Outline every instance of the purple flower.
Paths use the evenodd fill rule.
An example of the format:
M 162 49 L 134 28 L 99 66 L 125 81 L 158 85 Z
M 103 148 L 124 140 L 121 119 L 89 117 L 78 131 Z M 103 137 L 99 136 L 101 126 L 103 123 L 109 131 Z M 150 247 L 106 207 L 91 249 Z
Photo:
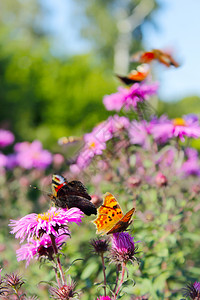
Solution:
M 188 297 L 193 300 L 200 300 L 200 282 L 195 281 L 194 284 L 190 283 L 191 284 L 188 284 L 186 288 L 183 288 L 183 296 Z
M 197 118 L 194 118 L 194 115 L 187 115 L 182 118 L 178 118 L 171 120 L 169 120 L 165 117 L 161 117 L 160 120 L 157 120 L 151 130 L 152 133 L 156 141 L 160 143 L 164 143 L 168 141 L 168 139 L 175 137 L 179 137 L 181 141 L 184 141 L 185 136 L 189 137 L 196 138 L 200 137 L 200 127 Z
M 19 166 L 24 168 L 27 169 L 36 168 L 40 169 L 44 169 L 50 165 L 52 161 L 52 155 L 49 151 L 45 150 L 42 149 L 42 144 L 38 141 L 36 140 L 31 143 L 27 142 L 17 143 L 14 148 L 16 152 L 16 161 Z
M 96 299 L 98 300 L 110 300 L 112 299 L 108 296 L 98 296 L 100 297 Z
M 196 176 L 200 176 L 200 166 L 198 156 L 198 152 L 194 149 L 190 148 L 186 148 L 185 151 L 185 153 L 188 158 L 182 165 L 179 171 L 180 172 L 185 176 L 189 176 L 192 175 Z
M 0 153 L 0 167 L 5 167 L 7 164 L 8 159 L 7 156 L 2 153 Z
M 140 122 L 133 120 L 135 121 L 132 121 L 128 131 L 130 140 L 130 143 L 133 144 L 141 145 L 143 148 L 148 149 L 150 146 L 150 142 L 149 138 L 150 132 L 150 125 L 144 120 Z
M 10 132 L 10 131 L 2 129 L 0 129 L 0 147 L 2 147 L 2 148 L 7 146 L 13 143 L 15 138 L 14 137 L 13 133 Z
M 126 129 L 128 128 L 130 124 L 129 120 L 125 117 L 120 117 L 116 115 L 112 117 L 110 117 L 105 121 L 94 127 L 91 133 L 84 134 L 84 138 L 85 144 L 83 148 L 79 154 L 76 160 L 76 163 L 70 166 L 70 171 L 74 173 L 78 173 L 82 170 L 84 169 L 91 163 L 92 159 L 95 155 L 102 155 L 103 152 L 106 148 L 106 142 L 108 141 L 116 134 L 121 130 L 125 128 Z
M 53 251 L 52 242 L 50 237 L 48 234 L 44 234 L 41 238 L 37 239 L 30 238 L 30 239 L 29 243 L 23 245 L 16 251 L 17 255 L 17 261 L 26 260 L 26 268 L 29 264 L 31 259 L 36 258 L 44 257 L 48 257 L 49 261 L 53 259 Z M 55 242 L 57 246 L 58 249 L 60 249 L 65 241 L 69 238 L 69 235 L 66 235 L 66 233 L 60 230 L 56 238 L 55 237 Z
M 134 255 L 136 254 L 136 250 L 137 250 L 135 246 L 134 239 L 128 232 L 122 232 L 118 233 L 114 233 L 111 240 L 112 244 L 111 251 L 111 261 L 112 261 L 118 264 L 123 262 L 127 263 L 130 259 L 131 262 L 136 259 Z
M 119 111 L 124 107 L 128 110 L 132 108 L 136 110 L 138 102 L 143 102 L 143 101 L 148 99 L 148 97 L 156 93 L 158 88 L 158 84 L 147 85 L 143 83 L 144 84 L 135 83 L 129 88 L 120 87 L 118 88 L 118 92 L 110 95 L 106 95 L 103 100 L 103 102 L 107 110 L 114 110 Z
M 9 225 L 12 229 L 11 233 L 16 235 L 15 237 L 20 239 L 22 243 L 27 237 L 28 243 L 33 237 L 40 238 L 44 234 L 53 235 L 57 237 L 58 230 L 61 229 L 67 234 L 69 234 L 68 223 L 74 222 L 77 224 L 79 224 L 83 215 L 82 211 L 77 208 L 72 208 L 68 210 L 66 209 L 56 209 L 55 207 L 51 207 L 46 213 L 42 214 L 36 214 L 34 213 L 27 215 L 19 220 L 11 220 Z

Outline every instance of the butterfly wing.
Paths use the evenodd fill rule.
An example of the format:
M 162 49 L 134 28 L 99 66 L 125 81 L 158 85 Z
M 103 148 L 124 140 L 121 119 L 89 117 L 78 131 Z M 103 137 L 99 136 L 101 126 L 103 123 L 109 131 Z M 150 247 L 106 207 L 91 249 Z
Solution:
M 108 234 L 124 231 L 125 231 L 128 226 L 132 223 L 131 218 L 135 210 L 135 208 L 133 208 L 128 212 L 113 226 L 107 233 Z
M 123 217 L 123 213 L 119 204 L 115 198 L 112 194 L 107 192 L 104 196 L 103 198 L 103 202 L 102 206 L 100 206 L 98 210 L 98 214 L 97 218 L 93 221 L 97 228 L 97 233 L 103 235 L 110 231 L 117 222 Z
M 127 76 L 121 76 L 116 74 L 116 75 L 124 84 L 128 85 L 136 83 L 140 81 L 141 80 L 136 80 L 132 79 Z
M 68 195 L 68 196 L 73 195 L 79 196 L 85 198 L 89 200 L 91 200 L 91 198 L 87 191 L 86 187 L 79 181 L 73 181 L 69 182 L 65 185 L 57 192 L 57 196 L 59 197 L 63 196 Z
M 63 195 L 65 196 L 58 197 L 54 197 L 53 202 L 54 200 L 55 205 L 61 208 L 67 208 L 69 209 L 73 207 L 77 207 L 87 215 L 89 216 L 92 214 L 97 214 L 97 210 L 93 203 L 89 201 L 89 200 L 82 197 L 76 195 L 72 195 L 68 196 L 69 195 Z

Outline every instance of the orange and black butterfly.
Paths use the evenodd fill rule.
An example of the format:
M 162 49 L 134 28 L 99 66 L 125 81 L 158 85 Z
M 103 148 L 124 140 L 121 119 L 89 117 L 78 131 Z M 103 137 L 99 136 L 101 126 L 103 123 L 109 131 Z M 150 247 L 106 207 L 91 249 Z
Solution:
M 179 68 L 179 63 L 175 61 L 173 57 L 170 54 L 159 49 L 153 49 L 150 51 L 144 52 L 140 52 L 135 54 L 131 57 L 131 61 L 135 62 L 134 61 L 142 63 L 149 63 L 154 60 L 156 60 L 168 67 L 173 66 L 177 68 L 178 66 Z
M 83 211 L 86 215 L 97 214 L 97 210 L 93 203 L 91 202 L 91 198 L 87 191 L 86 187 L 79 181 L 72 181 L 68 182 L 64 177 L 60 175 L 54 174 L 52 178 L 52 193 L 53 193 L 52 197 L 51 197 L 54 202 L 56 206 L 63 208 L 69 208 L 76 207 Z
M 124 215 L 120 206 L 116 199 L 111 193 L 107 192 L 104 196 L 103 204 L 98 208 L 98 213 L 97 218 L 92 222 L 96 225 L 97 229 L 97 233 L 102 235 L 115 233 L 125 231 L 130 224 L 132 223 L 131 218 L 134 212 L 135 212 L 135 208 L 133 208 Z
M 121 81 L 127 85 L 133 84 L 139 82 L 140 82 L 146 79 L 149 74 L 150 69 L 148 65 L 146 64 L 141 64 L 143 65 L 139 65 L 136 70 L 132 70 L 127 76 L 124 76 L 116 75 Z

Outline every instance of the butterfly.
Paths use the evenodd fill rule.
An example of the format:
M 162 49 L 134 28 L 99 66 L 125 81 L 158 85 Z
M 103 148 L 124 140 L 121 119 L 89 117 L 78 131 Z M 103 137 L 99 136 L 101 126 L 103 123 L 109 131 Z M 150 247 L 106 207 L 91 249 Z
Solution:
M 65 136 L 58 139 L 58 144 L 62 146 L 62 145 L 66 145 L 71 144 L 82 141 L 84 139 L 81 137 L 77 137 L 73 136 L 65 137 Z
M 97 214 L 97 210 L 93 203 L 91 202 L 91 198 L 87 191 L 86 187 L 79 181 L 75 181 L 67 182 L 67 181 L 63 176 L 56 174 L 55 173 L 52 177 L 52 197 L 51 197 L 54 202 L 56 206 L 63 208 L 69 208 L 76 207 L 83 211 L 86 215 Z
M 98 208 L 98 213 L 97 218 L 92 222 L 96 225 L 97 229 L 97 233 L 102 235 L 107 234 L 109 234 L 123 231 L 132 223 L 131 218 L 135 210 L 135 208 L 133 208 L 124 215 L 120 206 L 116 199 L 111 193 L 107 192 L 104 196 L 103 200 L 103 204 Z
M 156 60 L 165 65 L 168 67 L 173 66 L 177 68 L 179 65 L 170 54 L 159 49 L 153 49 L 150 51 L 144 52 L 140 52 L 135 54 L 131 57 L 131 61 L 136 61 L 142 63 L 149 63 L 154 60 Z
M 140 82 L 144 80 L 148 76 L 149 72 L 149 66 L 146 64 L 141 64 L 143 65 L 139 65 L 136 70 L 132 70 L 127 76 L 124 76 L 116 75 L 121 81 L 127 85 L 137 83 L 135 82 Z

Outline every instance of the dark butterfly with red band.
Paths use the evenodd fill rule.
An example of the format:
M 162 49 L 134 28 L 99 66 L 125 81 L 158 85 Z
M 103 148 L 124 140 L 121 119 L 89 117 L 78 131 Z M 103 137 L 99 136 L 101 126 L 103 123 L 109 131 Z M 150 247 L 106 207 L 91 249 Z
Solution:
M 79 181 L 72 181 L 68 182 L 64 177 L 60 175 L 54 174 L 52 177 L 52 193 L 53 193 L 52 197 L 51 197 L 54 202 L 56 206 L 63 208 L 69 208 L 76 207 L 83 211 L 86 215 L 97 214 L 97 210 L 93 203 L 91 202 L 91 198 L 87 191 L 86 187 Z

